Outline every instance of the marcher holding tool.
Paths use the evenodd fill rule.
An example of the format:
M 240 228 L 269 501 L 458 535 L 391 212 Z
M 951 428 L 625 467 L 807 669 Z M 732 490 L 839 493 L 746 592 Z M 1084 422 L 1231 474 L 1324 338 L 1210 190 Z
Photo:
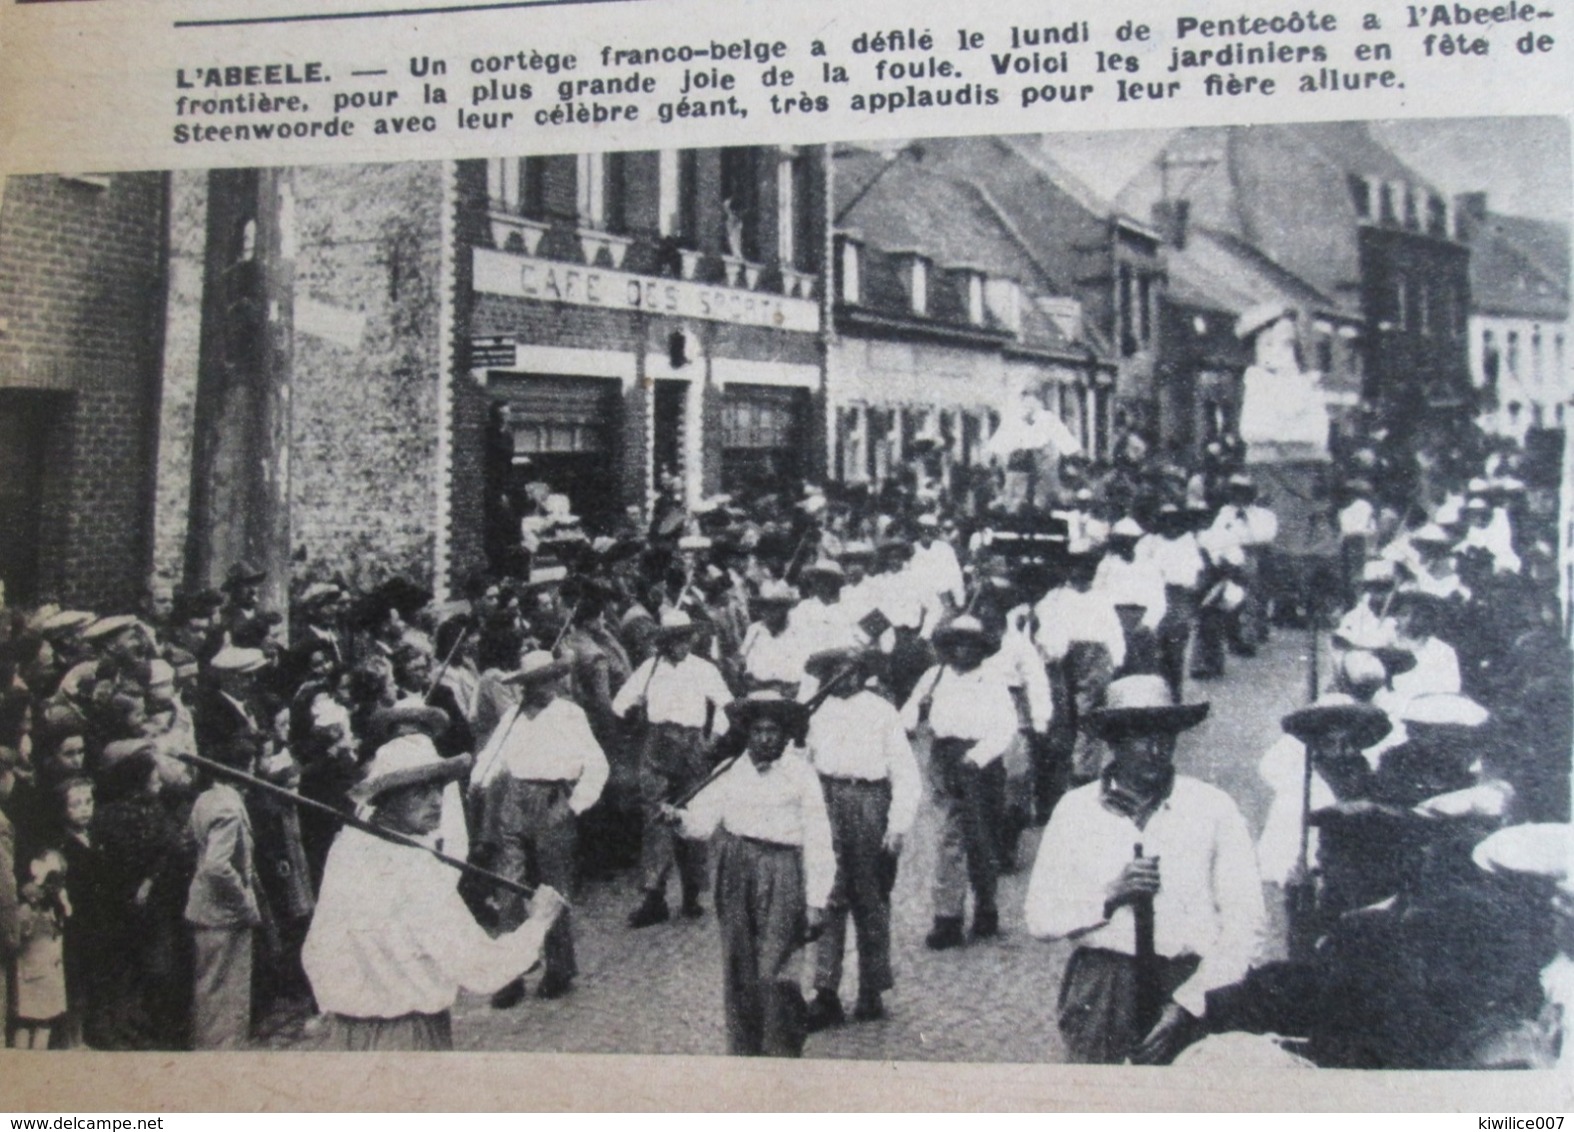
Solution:
M 492 939 L 475 921 L 458 892 L 456 875 L 432 854 L 351 828 L 343 830 L 330 850 L 315 918 L 303 950 L 303 962 L 317 1000 L 332 1022 L 329 1047 L 348 1050 L 452 1049 L 451 1012 L 460 986 L 483 994 L 497 991 L 539 961 L 546 935 L 566 907 L 560 894 L 545 885 L 535 889 L 528 918 L 515 930 Z M 468 757 L 443 759 L 425 736 L 406 735 L 381 747 L 353 796 L 372 812 L 371 823 L 420 844 L 432 838 L 441 823 L 443 786 L 469 770 Z
M 677 823 L 684 838 L 717 838 L 716 907 L 722 934 L 724 989 L 729 1054 L 750 1056 L 800 1057 L 807 1032 L 807 1009 L 792 969 L 797 948 L 821 930 L 836 871 L 831 828 L 818 776 L 800 752 L 787 750 L 793 736 L 801 734 L 810 708 L 761 691 L 728 706 L 731 724 L 748 734 L 748 749 L 679 807 L 664 805 L 663 818 Z
M 1050 819 L 1029 884 L 1025 910 L 1028 930 L 1038 938 L 1077 940 L 1060 991 L 1059 1024 L 1071 1060 L 1079 1062 L 1165 1064 L 1195 1035 L 1206 991 L 1242 977 L 1255 953 L 1265 917 L 1261 889 L 1247 824 L 1230 796 L 1198 780 L 1174 773 L 1175 738 L 1207 716 L 1206 703 L 1173 704 L 1162 677 L 1138 674 L 1111 683 L 1105 705 L 1089 714 L 1085 723 L 1110 743 L 1114 759 L 1099 780 L 1066 794 Z M 1144 932 L 1142 909 L 1151 904 L 1151 923 Z

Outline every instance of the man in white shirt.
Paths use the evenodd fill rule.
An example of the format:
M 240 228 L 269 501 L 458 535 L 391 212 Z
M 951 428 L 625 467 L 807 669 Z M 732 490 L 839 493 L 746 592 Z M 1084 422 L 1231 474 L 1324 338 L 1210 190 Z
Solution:
M 850 615 L 850 609 L 841 602 L 841 594 L 846 575 L 841 565 L 833 559 L 823 558 L 805 566 L 800 573 L 800 583 L 804 593 L 804 599 L 793 607 L 788 619 L 787 636 L 805 659 L 813 653 L 827 649 L 851 647 L 859 642 L 861 634 Z
M 808 655 L 800 639 L 788 631 L 791 612 L 799 602 L 797 590 L 783 582 L 766 580 L 751 604 L 758 619 L 749 624 L 743 636 L 738 661 L 745 686 L 750 689 L 775 686 L 788 696 L 804 678 L 803 664 Z
M 1136 550 L 1145 533 L 1135 519 L 1127 517 L 1118 521 L 1111 529 L 1106 553 L 1100 561 L 1093 579 L 1093 588 L 1108 595 L 1113 605 L 1130 604 L 1144 607 L 1139 624 L 1151 631 L 1157 630 L 1167 612 L 1164 575 L 1150 559 L 1138 560 Z
M 1206 565 L 1187 512 L 1171 502 L 1160 507 L 1153 520 L 1153 532 L 1142 539 L 1137 550 L 1137 558 L 1153 563 L 1165 580 L 1167 611 L 1158 631 L 1161 667 L 1175 703 L 1180 703 L 1183 695 L 1187 651 L 1196 616 L 1199 588 Z
M 964 607 L 967 599 L 963 574 L 955 551 L 951 545 L 939 537 L 940 525 L 938 516 L 927 512 L 917 520 L 917 539 L 906 573 L 928 612 L 925 635 L 931 635 L 944 615 L 953 614 Z
M 564 907 L 561 896 L 545 885 L 536 890 L 529 917 L 516 930 L 493 938 L 475 922 L 457 887 L 458 874 L 421 849 L 391 843 L 353 828 L 340 831 L 328 856 L 316 912 L 301 955 L 317 1003 L 331 1018 L 329 1047 L 344 1050 L 405 1050 L 452 1049 L 451 1010 L 461 987 L 480 993 L 493 993 L 536 963 L 545 937 Z M 406 736 L 380 748 L 354 798 L 373 809 L 373 822 L 420 841 L 432 841 L 442 820 L 444 784 L 463 774 L 471 765 L 468 756 L 443 759 L 424 736 Z
M 502 876 L 528 884 L 548 884 L 572 900 L 577 886 L 577 819 L 599 799 L 609 776 L 609 765 L 582 708 L 559 693 L 571 666 L 541 649 L 524 654 L 519 670 L 506 680 L 520 687 L 521 702 L 507 714 L 479 754 L 470 787 L 483 795 L 477 843 L 484 854 L 483 864 Z M 565 911 L 546 938 L 543 976 L 536 989 L 537 997 L 554 998 L 568 992 L 577 969 L 570 918 Z M 526 917 L 522 898 L 506 893 L 500 901 L 498 922 L 503 931 L 517 928 Z M 524 993 L 523 981 L 516 981 L 494 997 L 493 1006 L 505 1009 L 517 1003 Z
M 1397 631 L 1397 624 L 1392 614 L 1392 596 L 1395 579 L 1395 568 L 1392 562 L 1374 558 L 1363 565 L 1360 575 L 1360 594 L 1355 603 L 1341 619 L 1334 632 L 1334 644 L 1338 646 L 1347 641 L 1363 641 L 1367 646 L 1393 644 Z
M 716 872 L 717 915 L 721 930 L 728 1051 L 736 1056 L 800 1057 L 806 1035 L 807 1010 L 791 962 L 802 942 L 821 931 L 836 872 L 832 833 L 818 776 L 800 752 L 787 750 L 791 737 L 804 731 L 806 707 L 765 691 L 730 705 L 731 725 L 748 734 L 748 748 L 680 809 L 663 806 L 664 820 L 678 822 L 684 838 L 712 838 L 720 832 Z
M 1379 692 L 1374 702 L 1397 718 L 1402 717 L 1406 703 L 1417 696 L 1437 693 L 1456 694 L 1461 691 L 1461 675 L 1456 650 L 1436 635 L 1447 609 L 1446 600 L 1418 590 L 1404 590 L 1395 595 L 1394 608 L 1397 625 L 1396 645 L 1414 655 L 1416 660 L 1414 667 L 1393 674 L 1389 688 Z
M 942 817 L 932 894 L 934 923 L 925 944 L 935 951 L 964 945 L 963 925 L 966 894 L 971 887 L 974 902 L 973 939 L 991 938 L 1000 932 L 996 894 L 999 866 L 994 832 L 1003 819 L 1005 775 L 1002 757 L 1018 735 L 1019 717 L 1007 685 L 998 668 L 984 663 L 996 649 L 979 620 L 965 614 L 935 633 L 935 644 L 943 662 L 924 673 L 901 711 L 901 722 L 911 736 L 925 723 L 931 730 L 930 776 Z
M 1064 686 L 1064 711 L 1057 714 L 1049 730 L 1059 780 L 1049 799 L 1039 798 L 1045 816 L 1068 784 L 1078 785 L 1098 775 L 1104 757 L 1103 744 L 1078 728 L 1079 717 L 1100 703 L 1113 675 L 1126 661 L 1126 634 L 1110 593 L 1093 585 L 1100 554 L 1096 550 L 1068 553 L 1065 560 L 1065 584 L 1050 590 L 1035 608 L 1036 642 L 1052 682 L 1058 681 Z
M 838 678 L 809 724 L 805 749 L 824 789 L 837 865 L 836 882 L 826 910 L 826 931 L 816 947 L 815 999 L 810 1006 L 811 1031 L 844 1020 L 839 995 L 849 913 L 856 929 L 859 993 L 853 1016 L 860 1021 L 884 1018 L 881 994 L 893 986 L 890 949 L 890 890 L 902 844 L 916 817 L 922 785 L 917 762 L 895 706 L 866 686 L 876 655 L 856 650 L 828 650 L 809 658 L 808 670 L 818 681 Z
M 1244 817 L 1227 794 L 1196 779 L 1175 775 L 1173 759 L 1177 735 L 1206 716 L 1207 704 L 1174 705 L 1161 677 L 1137 674 L 1112 683 L 1104 706 L 1089 714 L 1085 722 L 1111 744 L 1115 760 L 1099 780 L 1068 793 L 1050 818 L 1029 883 L 1025 911 L 1028 929 L 1037 938 L 1077 940 L 1061 987 L 1059 1024 L 1073 1062 L 1165 1064 L 1197 1033 L 1207 991 L 1242 978 L 1256 952 L 1265 913 L 1253 847 Z
M 645 811 L 641 850 L 644 898 L 629 918 L 630 927 L 641 928 L 668 920 L 667 880 L 676 865 L 680 880 L 683 915 L 693 918 L 704 913 L 698 898 L 705 881 L 705 846 L 675 840 L 669 823 L 660 819 L 660 807 L 701 781 L 711 768 L 711 740 L 727 731 L 725 707 L 733 697 L 717 667 L 691 652 L 697 627 L 683 610 L 662 611 L 655 639 L 657 653 L 638 667 L 614 697 L 613 708 L 620 716 L 642 715 L 645 726 L 639 765 L 640 790 Z

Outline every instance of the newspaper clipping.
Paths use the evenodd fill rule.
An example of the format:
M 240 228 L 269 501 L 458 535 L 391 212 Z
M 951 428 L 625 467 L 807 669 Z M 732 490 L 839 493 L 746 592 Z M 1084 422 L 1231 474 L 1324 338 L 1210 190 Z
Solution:
M 1571 36 L 1567 1 L 946 4 L 645 0 L 400 4 L 385 0 L 3 0 L 0 21 L 0 903 L 4 1107 L 311 1108 L 618 1107 L 1569 1108 L 1574 999 L 1570 458 Z

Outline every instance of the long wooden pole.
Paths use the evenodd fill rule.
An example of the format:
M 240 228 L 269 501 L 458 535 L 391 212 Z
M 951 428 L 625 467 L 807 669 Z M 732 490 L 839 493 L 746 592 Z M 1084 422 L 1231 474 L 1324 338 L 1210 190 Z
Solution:
M 190 765 L 281 799 L 301 810 L 329 818 L 343 825 L 391 843 L 427 853 L 449 867 L 507 889 L 528 899 L 535 895 L 534 888 L 445 854 L 411 836 L 364 820 L 356 816 L 239 770 L 194 754 L 171 752 L 177 758 Z

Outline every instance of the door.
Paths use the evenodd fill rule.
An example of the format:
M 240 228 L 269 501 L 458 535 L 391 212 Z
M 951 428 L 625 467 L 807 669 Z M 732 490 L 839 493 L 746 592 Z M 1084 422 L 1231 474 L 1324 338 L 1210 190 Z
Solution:
M 43 498 L 45 445 L 50 421 L 49 395 L 9 390 L 0 392 L 0 533 L 0 580 L 4 585 L 4 604 L 24 606 L 34 604 L 38 597 L 40 537 Z
M 616 380 L 542 375 L 493 375 L 488 389 L 506 405 L 506 428 L 512 437 L 513 456 L 507 489 L 516 500 L 523 500 L 526 483 L 545 482 L 552 492 L 566 495 L 588 530 L 609 528 L 621 510 L 620 483 L 620 385 Z

